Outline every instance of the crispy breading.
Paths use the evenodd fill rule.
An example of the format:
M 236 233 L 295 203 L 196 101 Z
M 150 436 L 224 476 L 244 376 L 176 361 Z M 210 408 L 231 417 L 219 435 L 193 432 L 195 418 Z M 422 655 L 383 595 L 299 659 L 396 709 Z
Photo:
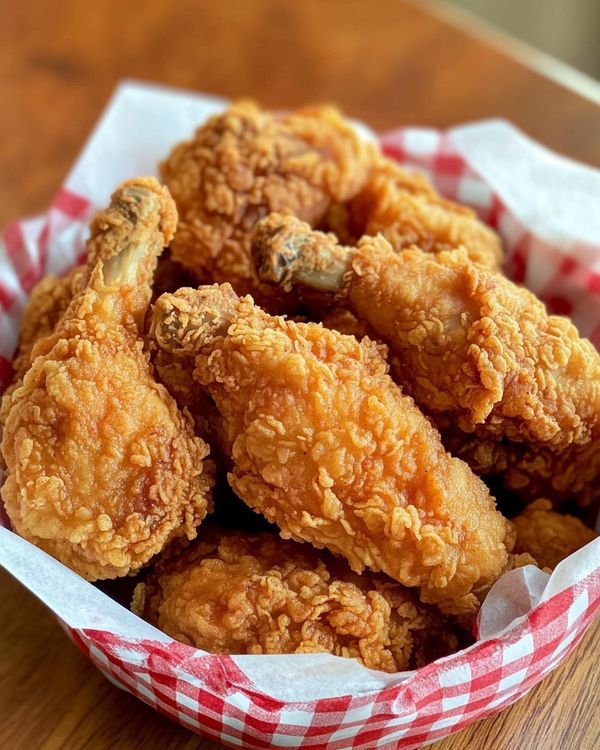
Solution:
M 29 368 L 31 351 L 36 341 L 52 333 L 68 307 L 74 295 L 82 289 L 87 275 L 87 269 L 85 265 L 75 267 L 64 276 L 58 277 L 50 275 L 42 278 L 32 289 L 23 313 L 20 329 L 19 346 L 13 362 L 13 368 L 15 380 L 20 379 Z
M 370 172 L 369 177 L 358 194 L 345 204 L 335 204 L 331 206 L 320 228 L 334 232 L 342 244 L 355 244 L 364 235 L 375 236 L 380 234 L 386 238 L 397 252 L 414 245 L 427 252 L 438 253 L 461 245 L 465 247 L 471 260 L 496 270 L 501 265 L 503 258 L 501 242 L 497 234 L 478 219 L 474 211 L 467 207 L 442 198 L 428 181 L 419 173 L 406 170 L 390 159 L 379 157 Z
M 207 389 L 222 416 L 222 428 L 234 466 L 228 478 L 234 490 L 249 505 L 280 527 L 284 536 L 311 543 L 345 557 L 357 573 L 366 568 L 384 572 L 405 585 L 421 587 L 422 600 L 439 603 L 447 611 L 476 611 L 480 601 L 471 593 L 474 587 L 496 579 L 508 560 L 505 539 L 509 531 L 507 522 L 497 511 L 486 487 L 465 464 L 445 453 L 436 430 L 390 378 L 379 346 L 366 339 L 359 341 L 313 323 L 296 323 L 266 314 L 248 298 L 241 299 L 226 285 L 179 290 L 175 295 L 163 295 L 154 306 L 152 333 L 160 346 L 179 355 L 195 357 L 194 378 Z
M 312 231 L 308 225 L 291 217 L 273 215 L 259 224 L 255 233 L 255 255 L 262 276 L 289 286 L 297 283 L 334 293 L 390 347 L 394 375 L 426 413 L 468 436 L 489 444 L 487 454 L 479 450 L 478 462 L 501 452 L 507 462 L 506 485 L 530 495 L 544 485 L 557 501 L 572 495 L 585 503 L 600 490 L 600 355 L 588 340 L 581 338 L 568 318 L 549 315 L 541 302 L 528 290 L 519 287 L 497 272 L 471 262 L 463 248 L 433 255 L 412 247 L 397 254 L 383 237 L 364 237 L 356 247 L 340 247 L 334 235 Z
M 182 535 L 192 538 L 209 505 L 211 479 L 204 460 L 209 450 L 205 442 L 193 435 L 191 421 L 178 411 L 174 401 L 154 379 L 140 331 L 151 294 L 150 284 L 157 257 L 173 234 L 176 223 L 175 207 L 167 191 L 151 178 L 127 181 L 114 193 L 110 207 L 96 215 L 89 244 L 90 272 L 86 286 L 75 296 L 55 331 L 37 341 L 32 351 L 32 363 L 21 384 L 6 398 L 8 413 L 1 447 L 8 470 L 1 496 L 15 530 L 88 579 L 113 578 L 137 571 L 171 539 Z
M 175 639 L 213 653 L 242 654 L 272 654 L 328 652 L 339 656 L 356 658 L 367 667 L 392 672 L 415 668 L 455 651 L 458 645 L 457 628 L 437 612 L 422 605 L 411 591 L 384 576 L 354 574 L 345 563 L 305 545 L 283 540 L 269 532 L 253 535 L 208 529 L 202 529 L 199 540 L 186 551 L 164 556 L 147 579 L 135 589 L 133 605 L 134 611 Z
M 259 282 L 250 255 L 250 234 L 255 223 L 273 210 L 290 212 L 312 223 L 319 223 L 332 201 L 346 201 L 359 190 L 365 179 L 376 148 L 358 137 L 353 128 L 331 107 L 306 107 L 288 114 L 273 114 L 260 110 L 255 104 L 246 101 L 233 104 L 223 113 L 211 118 L 199 129 L 191 140 L 178 144 L 160 167 L 162 177 L 176 201 L 180 220 L 172 248 L 173 257 L 204 283 L 229 281 L 240 294 L 251 293 L 257 302 L 281 309 L 294 308 L 294 299 L 282 300 L 275 289 Z
M 568 514 L 559 513 L 553 510 L 552 503 L 546 499 L 538 499 L 527 506 L 522 513 L 513 519 L 516 534 L 515 551 L 521 553 L 528 553 L 534 557 L 540 566 L 552 569 L 562 560 L 596 538 L 597 534 L 591 529 L 582 523 L 580 519 Z

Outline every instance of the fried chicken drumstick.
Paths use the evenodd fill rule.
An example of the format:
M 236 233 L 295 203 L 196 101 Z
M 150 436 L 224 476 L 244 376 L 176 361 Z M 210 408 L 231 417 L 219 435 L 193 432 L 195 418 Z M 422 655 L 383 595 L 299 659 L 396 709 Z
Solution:
M 337 245 L 335 236 L 312 231 L 308 225 L 294 218 L 274 215 L 258 224 L 254 237 L 254 253 L 261 277 L 288 287 L 297 284 L 334 293 L 390 347 L 396 376 L 416 402 L 441 425 L 449 423 L 479 441 L 499 444 L 507 463 L 507 486 L 538 496 L 542 486 L 558 500 L 574 495 L 584 503 L 599 491 L 600 457 L 600 357 L 590 342 L 581 338 L 568 319 L 549 315 L 537 297 L 495 272 L 471 262 L 463 249 L 432 255 L 413 248 L 397 254 L 383 237 L 364 237 L 355 248 Z
M 194 378 L 206 388 L 220 413 L 224 435 L 234 465 L 228 479 L 234 490 L 248 505 L 279 526 L 284 537 L 308 542 L 345 557 L 355 571 L 382 571 L 406 586 L 420 586 L 422 601 L 438 603 L 446 612 L 473 612 L 480 604 L 474 592 L 497 578 L 506 565 L 508 522 L 501 516 L 482 481 L 472 474 L 467 465 L 444 452 L 438 432 L 388 376 L 386 363 L 377 345 L 365 338 L 362 342 L 313 323 L 296 323 L 266 314 L 248 297 L 240 299 L 228 284 L 162 295 L 155 305 L 151 332 L 160 346 L 180 356 L 186 354 L 195 360 Z
M 354 130 L 332 107 L 302 108 L 290 114 L 272 114 L 261 110 L 251 102 L 240 102 L 230 106 L 225 112 L 209 119 L 196 133 L 192 140 L 178 144 L 161 166 L 161 176 L 176 201 L 180 222 L 171 248 L 173 257 L 204 283 L 229 281 L 239 294 L 251 293 L 256 301 L 271 308 L 284 309 L 276 300 L 277 290 L 259 281 L 250 254 L 250 236 L 255 223 L 272 211 L 289 212 L 312 224 L 320 222 L 333 201 L 346 201 L 358 192 L 365 179 L 376 148 L 359 138 Z
M 176 211 L 168 192 L 152 178 L 127 181 L 113 194 L 110 207 L 97 215 L 91 226 L 89 278 L 81 291 L 76 294 L 55 331 L 37 341 L 32 351 L 32 364 L 20 384 L 9 396 L 2 448 L 8 471 L 1 495 L 14 530 L 90 580 L 121 576 L 137 571 L 171 539 L 180 536 L 195 537 L 196 528 L 207 512 L 211 482 L 205 466 L 208 445 L 194 436 L 189 418 L 180 413 L 166 390 L 155 382 L 140 333 L 151 294 L 150 284 L 158 256 L 175 231 Z
M 353 574 L 345 563 L 305 545 L 283 540 L 268 532 L 256 535 L 219 531 L 211 527 L 202 531 L 199 539 L 190 549 L 178 554 L 165 554 L 145 582 L 137 586 L 132 607 L 135 612 L 175 639 L 213 653 L 242 654 L 269 654 L 326 652 L 345 657 L 354 657 L 367 667 L 392 672 L 416 668 L 455 651 L 459 643 L 449 624 L 440 614 L 423 606 L 409 590 L 383 576 Z

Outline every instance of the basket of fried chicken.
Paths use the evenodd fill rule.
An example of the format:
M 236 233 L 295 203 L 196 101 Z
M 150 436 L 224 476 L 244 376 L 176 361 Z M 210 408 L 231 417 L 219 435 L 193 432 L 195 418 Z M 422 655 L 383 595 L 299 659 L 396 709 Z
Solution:
M 126 147 L 140 152 L 141 175 L 106 166 L 100 194 L 114 181 L 104 203 L 85 189 L 99 157 L 85 157 L 47 215 L 5 233 L 0 278 L 3 299 L 2 498 L 5 516 L 0 561 L 53 608 L 66 630 L 108 677 L 190 728 L 236 747 L 419 748 L 517 700 L 574 649 L 600 602 L 600 551 L 594 530 L 600 493 L 600 357 L 593 343 L 600 322 L 598 288 L 590 280 L 600 247 L 537 235 L 450 136 L 400 130 L 379 140 L 329 106 L 274 113 L 247 101 L 211 104 L 215 113 L 197 120 L 184 140 L 162 131 L 161 151 L 125 135 Z M 129 107 L 131 90 L 176 121 L 180 99 L 130 85 L 121 91 L 112 119 Z M 580 298 L 587 299 L 585 314 L 569 316 Z M 95 141 L 116 127 L 106 116 Z

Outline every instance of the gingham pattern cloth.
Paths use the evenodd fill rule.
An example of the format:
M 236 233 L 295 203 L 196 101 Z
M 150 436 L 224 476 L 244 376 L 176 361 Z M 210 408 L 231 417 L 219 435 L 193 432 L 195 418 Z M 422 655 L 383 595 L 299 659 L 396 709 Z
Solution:
M 523 696 L 574 649 L 600 606 L 600 570 L 596 570 L 515 621 L 499 636 L 476 643 L 472 648 L 423 667 L 408 678 L 380 691 L 297 703 L 286 703 L 260 691 L 229 656 L 203 655 L 184 644 L 134 640 L 106 631 L 73 629 L 63 624 L 70 637 L 109 679 L 188 728 L 235 748 L 308 747 L 332 749 L 415 748 L 442 738 L 496 712 Z M 573 315 L 586 335 L 600 345 L 600 320 L 589 320 L 589 304 L 600 299 L 600 274 L 592 269 L 600 266 L 600 247 L 570 244 L 568 253 L 528 232 L 455 149 L 450 136 L 431 130 L 403 129 L 381 136 L 382 149 L 392 158 L 427 172 L 443 195 L 470 205 L 503 236 L 507 255 L 507 273 L 536 292 L 554 312 Z M 85 198 L 62 189 L 44 217 L 9 225 L 1 235 L 0 260 L 0 389 L 9 383 L 20 312 L 31 288 L 44 273 L 65 271 L 84 257 L 87 225 L 94 208 Z

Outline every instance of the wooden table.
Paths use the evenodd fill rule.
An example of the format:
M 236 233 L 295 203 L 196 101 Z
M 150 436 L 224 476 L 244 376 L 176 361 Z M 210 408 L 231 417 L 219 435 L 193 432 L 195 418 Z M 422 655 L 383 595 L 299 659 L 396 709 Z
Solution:
M 124 77 L 135 77 L 230 96 L 253 95 L 266 105 L 293 105 L 318 100 L 331 100 L 380 129 L 407 123 L 443 127 L 477 118 L 500 116 L 509 118 L 534 137 L 561 152 L 600 166 L 600 105 L 540 74 L 493 43 L 418 6 L 399 0 L 303 0 L 299 2 L 252 0 L 193 2 L 98 0 L 93 4 L 70 0 L 20 0 L 4 4 L 0 29 L 0 87 L 4 107 L 0 123 L 0 222 L 46 208 L 116 83 Z M 106 682 L 66 639 L 53 619 L 33 597 L 2 571 L 0 577 L 0 747 L 12 750 L 132 748 L 216 748 L 216 744 L 190 734 Z M 597 644 L 600 622 L 591 629 L 573 657 L 527 697 L 508 710 L 436 745 L 439 750 L 478 748 L 533 750 L 591 750 L 600 746 Z

